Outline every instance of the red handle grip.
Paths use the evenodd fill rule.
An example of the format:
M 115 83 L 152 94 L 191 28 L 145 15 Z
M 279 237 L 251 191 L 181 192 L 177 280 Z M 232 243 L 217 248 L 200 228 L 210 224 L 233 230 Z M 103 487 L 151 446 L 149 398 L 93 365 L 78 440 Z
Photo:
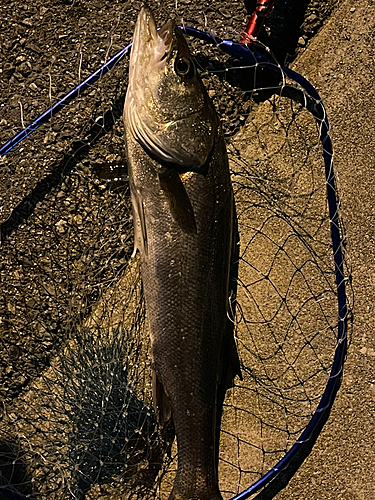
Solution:
M 257 37 L 263 25 L 265 18 L 269 16 L 272 11 L 275 4 L 278 0 L 258 0 L 256 7 L 253 13 L 250 17 L 245 30 L 241 35 L 240 39 L 240 43 L 249 44 L 253 42 Z

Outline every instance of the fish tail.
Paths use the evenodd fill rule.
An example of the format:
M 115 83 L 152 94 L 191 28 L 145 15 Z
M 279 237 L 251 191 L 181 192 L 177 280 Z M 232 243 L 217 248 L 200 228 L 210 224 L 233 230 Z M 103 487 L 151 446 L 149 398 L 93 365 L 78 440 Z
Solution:
M 194 479 L 192 475 L 181 469 L 178 469 L 174 483 L 173 488 L 168 500 L 223 500 L 217 484 L 216 473 L 213 471 L 209 471 L 204 475 L 198 474 Z

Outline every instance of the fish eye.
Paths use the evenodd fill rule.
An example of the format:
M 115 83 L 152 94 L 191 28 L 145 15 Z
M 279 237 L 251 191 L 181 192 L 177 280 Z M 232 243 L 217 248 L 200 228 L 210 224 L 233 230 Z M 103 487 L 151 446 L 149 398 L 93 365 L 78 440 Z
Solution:
M 192 62 L 186 57 L 181 57 L 176 60 L 175 65 L 175 70 L 178 75 L 182 77 L 188 78 L 193 76 L 194 72 L 194 68 Z

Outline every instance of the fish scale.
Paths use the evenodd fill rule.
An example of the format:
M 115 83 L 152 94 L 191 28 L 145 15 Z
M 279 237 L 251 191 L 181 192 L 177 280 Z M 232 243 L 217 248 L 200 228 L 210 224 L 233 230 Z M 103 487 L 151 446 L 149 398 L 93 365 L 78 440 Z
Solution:
M 154 403 L 161 430 L 173 421 L 177 439 L 178 466 L 170 500 L 220 500 L 217 471 L 218 441 L 224 392 L 239 372 L 239 362 L 233 338 L 233 326 L 227 316 L 232 245 L 233 199 L 227 155 L 221 127 L 213 106 L 197 74 L 189 65 L 193 63 L 183 36 L 174 23 L 169 22 L 158 33 L 151 12 L 143 7 L 139 15 L 135 31 L 124 117 L 135 230 L 135 245 L 140 252 L 142 278 L 151 339 L 154 375 Z M 177 92 L 180 101 L 181 119 L 177 116 L 172 128 L 169 121 L 170 110 L 165 111 L 165 122 L 163 127 L 163 106 L 173 106 L 173 92 Z M 169 102 L 161 99 L 156 115 L 152 115 L 158 103 L 158 97 L 168 94 L 168 84 L 171 92 Z M 185 74 L 177 74 L 175 61 L 182 61 L 180 68 L 187 69 Z M 212 147 L 204 154 L 204 146 L 210 143 Z M 147 110 L 147 102 L 152 102 L 152 110 Z M 143 76 L 143 89 L 138 83 Z M 173 162 L 165 162 L 172 155 Z M 173 152 L 168 149 L 171 143 Z

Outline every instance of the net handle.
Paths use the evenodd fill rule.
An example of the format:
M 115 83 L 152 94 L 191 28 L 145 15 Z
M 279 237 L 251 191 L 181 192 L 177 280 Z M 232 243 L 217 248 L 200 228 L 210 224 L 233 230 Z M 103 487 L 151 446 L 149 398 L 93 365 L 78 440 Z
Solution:
M 7 142 L 0 148 L 0 158 L 10 151 L 25 138 L 42 125 L 46 123 L 64 107 L 69 104 L 78 96 L 83 93 L 100 78 L 109 71 L 130 52 L 131 43 L 120 51 L 96 71 L 71 91 L 66 94 L 62 99 L 53 105 L 35 120 L 20 132 Z
M 263 26 L 265 20 L 272 12 L 277 0 L 257 0 L 256 8 L 252 14 L 249 19 L 246 27 L 243 33 L 241 34 L 239 42 L 243 44 L 252 44 L 257 38 Z

